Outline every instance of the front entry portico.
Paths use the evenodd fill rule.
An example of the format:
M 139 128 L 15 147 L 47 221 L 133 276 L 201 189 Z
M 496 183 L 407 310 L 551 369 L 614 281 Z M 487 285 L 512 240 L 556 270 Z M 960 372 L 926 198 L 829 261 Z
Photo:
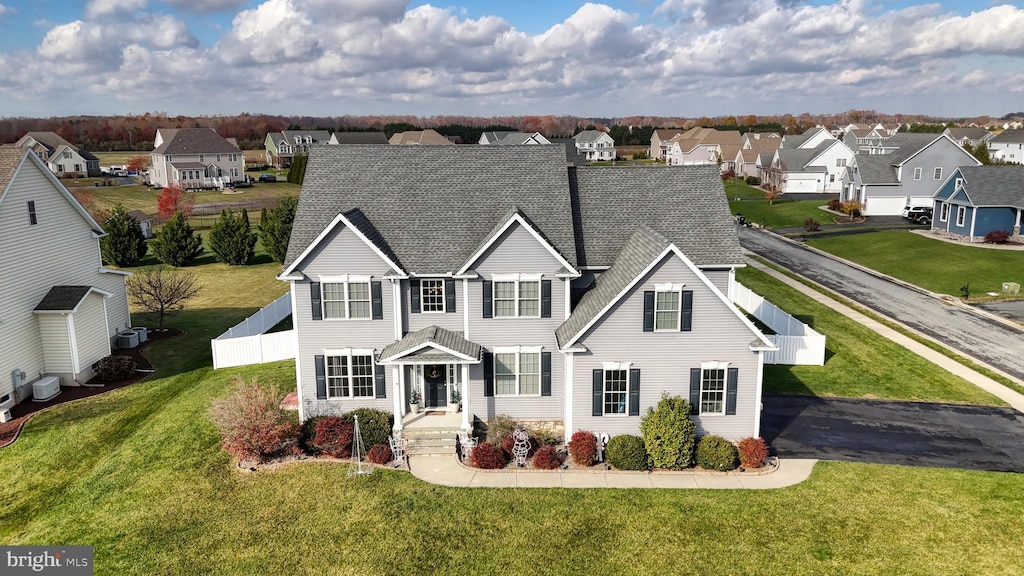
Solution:
M 449 365 L 426 365 L 422 367 L 423 391 L 422 397 L 426 408 L 442 408 L 447 406 L 448 402 L 448 383 L 447 378 Z

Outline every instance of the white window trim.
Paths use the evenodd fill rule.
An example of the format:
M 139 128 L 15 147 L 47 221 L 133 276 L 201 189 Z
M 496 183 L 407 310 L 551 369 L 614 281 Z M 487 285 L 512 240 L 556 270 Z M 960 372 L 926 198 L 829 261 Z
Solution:
M 633 363 L 603 363 L 602 382 L 602 416 L 615 418 L 620 417 L 629 417 L 629 389 L 630 367 Z M 608 387 L 608 371 L 624 371 L 626 376 L 625 380 L 626 384 L 624 410 L 622 413 L 612 412 L 607 412 L 605 409 L 607 403 Z
M 495 379 L 494 386 L 495 397 L 540 397 L 543 386 L 543 370 L 541 353 L 543 350 L 543 346 L 513 346 L 511 347 L 496 347 L 492 350 L 494 355 L 503 354 L 515 354 L 515 360 L 514 374 L 515 378 L 515 388 L 516 392 L 513 394 L 506 394 L 498 393 L 497 379 L 497 374 L 496 369 L 494 375 Z M 521 392 L 521 354 L 537 354 L 538 378 L 538 390 L 536 394 L 525 394 Z
M 321 276 L 318 278 L 320 282 L 321 313 L 321 317 L 324 321 L 361 320 L 373 320 L 373 301 L 372 286 L 370 283 L 372 277 L 368 275 L 346 275 L 326 276 Z M 370 305 L 370 314 L 365 317 L 352 317 L 350 309 L 349 284 L 363 284 L 367 285 L 368 297 L 368 301 Z M 343 299 L 340 301 L 343 303 L 344 317 L 338 316 L 333 316 L 329 317 L 326 313 L 326 299 L 324 291 L 326 284 L 339 284 L 343 285 Z
M 914 180 L 921 180 L 923 176 L 923 168 L 919 167 L 914 168 Z
M 937 181 L 942 179 L 942 174 L 943 170 L 942 167 L 935 167 L 933 170 L 933 180 Z
M 420 313 L 427 314 L 442 314 L 447 313 L 447 305 L 446 278 L 422 278 L 420 281 Z M 426 281 L 435 281 L 440 282 L 441 288 L 441 309 L 428 311 L 424 309 L 425 297 L 425 289 L 424 282 Z
M 954 192 L 962 188 L 963 180 L 962 178 L 956 178 L 955 181 Z
M 667 283 L 663 284 L 655 284 L 654 315 L 654 332 L 679 332 L 681 327 L 682 315 L 682 303 L 683 305 L 682 291 L 685 284 L 681 283 Z M 657 328 L 658 306 L 658 295 L 662 293 L 678 293 L 678 299 L 676 312 L 677 314 L 677 321 L 674 327 L 670 328 Z M 669 310 L 660 310 L 666 312 Z
M 956 226 L 963 227 L 965 223 L 966 211 L 966 206 L 958 206 L 957 215 Z
M 950 204 L 944 201 L 940 209 L 940 215 L 939 220 L 942 222 L 948 222 Z
M 725 416 L 726 412 L 726 405 L 728 393 L 728 375 L 729 363 L 717 361 L 701 362 L 700 390 L 697 409 L 697 413 L 701 416 Z M 704 370 L 721 370 L 723 373 L 723 388 L 721 392 L 722 396 L 721 407 L 721 412 L 705 412 L 702 408 L 705 387 Z
M 514 274 L 495 274 L 491 276 L 492 285 L 491 304 L 492 308 L 491 313 L 493 319 L 534 318 L 542 318 L 542 284 L 543 274 L 524 274 L 516 273 Z M 497 299 L 494 294 L 494 284 L 499 282 L 513 282 L 515 287 L 514 296 L 514 315 L 508 315 L 498 316 L 496 308 L 496 303 Z M 537 315 L 520 315 L 520 288 L 523 282 L 537 282 Z
M 327 400 L 351 400 L 376 397 L 376 366 L 374 349 L 359 349 L 346 348 L 342 349 L 324 349 L 324 372 Z M 371 370 L 371 394 L 363 396 L 355 396 L 353 385 L 353 368 L 352 357 L 369 357 Z M 348 396 L 332 396 L 330 382 L 331 378 L 327 373 L 329 363 L 328 358 L 345 358 L 347 376 L 342 377 L 348 392 Z

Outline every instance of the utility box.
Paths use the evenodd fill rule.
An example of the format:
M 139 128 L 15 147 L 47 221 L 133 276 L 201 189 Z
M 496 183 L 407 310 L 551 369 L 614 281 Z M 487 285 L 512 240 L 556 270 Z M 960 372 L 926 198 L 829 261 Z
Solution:
M 1015 295 L 1020 293 L 1020 284 L 1015 282 L 1003 282 L 1002 285 L 1002 292 L 1006 294 L 1011 294 Z

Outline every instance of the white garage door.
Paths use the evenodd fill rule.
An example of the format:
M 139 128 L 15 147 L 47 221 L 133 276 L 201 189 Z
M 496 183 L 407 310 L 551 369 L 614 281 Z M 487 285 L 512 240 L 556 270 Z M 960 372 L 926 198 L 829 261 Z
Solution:
M 864 215 L 869 216 L 876 216 L 891 215 L 899 216 L 906 205 L 906 197 L 875 197 L 867 199 L 866 205 L 864 211 Z
M 915 206 L 932 207 L 933 205 L 933 199 L 929 196 L 927 197 L 910 197 L 909 206 Z

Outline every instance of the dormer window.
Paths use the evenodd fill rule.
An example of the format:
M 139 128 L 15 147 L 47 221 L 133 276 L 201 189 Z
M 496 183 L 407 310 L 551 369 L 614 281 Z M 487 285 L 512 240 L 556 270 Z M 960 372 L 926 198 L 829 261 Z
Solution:
M 295 144 L 301 144 L 301 137 L 299 136 L 295 136 L 294 139 Z

